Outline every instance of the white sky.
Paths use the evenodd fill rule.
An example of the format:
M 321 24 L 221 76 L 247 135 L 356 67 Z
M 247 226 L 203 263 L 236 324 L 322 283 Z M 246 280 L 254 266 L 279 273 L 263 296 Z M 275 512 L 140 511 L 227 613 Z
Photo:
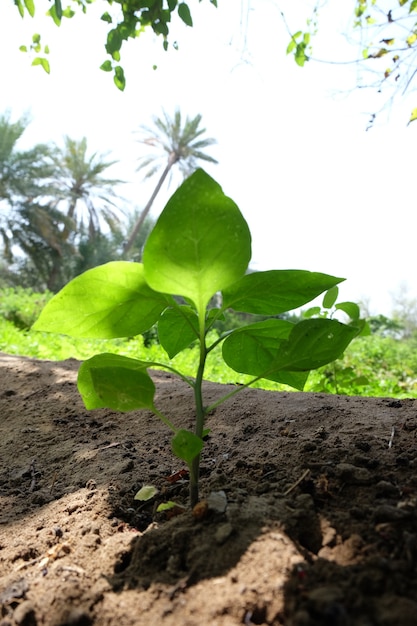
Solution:
M 10 108 L 15 118 L 29 109 L 33 121 L 24 137 L 25 148 L 37 142 L 60 141 L 65 133 L 75 139 L 87 136 L 90 151 L 108 152 L 121 162 L 113 174 L 131 182 L 123 191 L 136 208 L 144 207 L 152 187 L 135 174 L 136 158 L 144 152 L 132 133 L 142 124 L 151 125 L 153 115 L 160 115 L 163 107 L 170 115 L 178 105 L 184 114 L 202 114 L 207 135 L 219 141 L 209 152 L 220 161 L 218 166 L 204 166 L 239 206 L 251 228 L 253 239 L 253 269 L 308 269 L 345 277 L 341 298 L 368 300 L 372 313 L 391 313 L 391 295 L 403 282 L 408 285 L 409 297 L 417 297 L 415 168 L 413 153 L 417 124 L 405 127 L 413 103 L 409 100 L 394 107 L 389 122 L 364 132 L 371 113 L 379 108 L 378 94 L 355 90 L 347 97 L 339 92 L 355 86 L 354 67 L 309 63 L 301 70 L 285 52 L 289 40 L 275 0 L 220 0 L 218 10 L 205 1 L 200 5 L 190 1 L 195 28 L 176 27 L 180 50 L 164 53 L 161 41 L 148 34 L 124 46 L 122 61 L 128 81 L 124 94 L 115 89 L 111 75 L 97 69 L 107 57 L 102 46 L 107 26 L 96 19 L 107 6 L 100 0 L 90 8 L 90 15 L 64 20 L 59 30 L 39 13 L 36 19 L 21 19 L 11 0 L 7 6 L 4 0 L 0 12 L 0 52 L 1 66 L 0 111 Z M 340 3 L 330 3 L 330 10 L 319 22 L 323 36 L 314 49 L 318 57 L 330 57 L 333 49 L 345 60 L 356 55 L 338 34 L 347 25 L 347 14 L 340 15 Z M 40 67 L 30 67 L 30 57 L 18 50 L 20 44 L 29 43 L 32 34 L 39 31 L 50 48 L 51 73 L 48 77 Z M 306 3 L 281 0 L 293 27 L 302 29 L 307 13 L 298 8 Z M 154 217 L 162 208 L 173 188 L 154 205 Z

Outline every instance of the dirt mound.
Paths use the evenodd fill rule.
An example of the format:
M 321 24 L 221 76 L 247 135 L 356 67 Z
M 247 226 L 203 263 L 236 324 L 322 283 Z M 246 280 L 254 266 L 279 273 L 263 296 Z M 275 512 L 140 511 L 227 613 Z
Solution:
M 201 466 L 201 505 L 193 513 L 187 509 L 188 487 L 187 476 L 171 476 L 183 468 L 170 451 L 170 432 L 147 411 L 118 414 L 108 410 L 87 412 L 76 390 L 77 361 L 51 362 L 0 355 L 0 626 L 137 626 L 162 623 L 167 626 L 230 626 L 259 624 L 295 626 L 414 626 L 417 622 L 417 474 L 417 401 L 270 392 L 246 389 L 209 416 L 210 433 Z M 169 374 L 154 372 L 158 407 L 170 414 L 175 424 L 191 428 L 193 421 L 192 389 Z M 152 501 L 143 503 L 133 498 L 143 484 L 154 484 L 160 491 Z M 204 393 L 210 403 L 225 392 L 225 387 L 207 382 Z M 157 504 L 171 499 L 179 505 L 172 513 L 156 513 Z

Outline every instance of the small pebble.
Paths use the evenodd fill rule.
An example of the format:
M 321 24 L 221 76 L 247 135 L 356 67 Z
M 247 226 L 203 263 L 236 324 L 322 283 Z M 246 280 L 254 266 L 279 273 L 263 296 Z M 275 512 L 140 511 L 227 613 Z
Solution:
M 221 491 L 211 492 L 208 497 L 207 500 L 209 510 L 213 511 L 217 513 L 225 513 L 227 506 L 227 498 L 225 493 L 222 489 Z

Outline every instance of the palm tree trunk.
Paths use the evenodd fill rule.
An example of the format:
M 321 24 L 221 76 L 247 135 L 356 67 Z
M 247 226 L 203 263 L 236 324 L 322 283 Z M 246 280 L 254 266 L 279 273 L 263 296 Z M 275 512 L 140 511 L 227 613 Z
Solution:
M 153 203 L 161 188 L 168 174 L 173 166 L 178 161 L 178 157 L 173 151 L 169 156 L 167 164 L 151 196 L 148 202 L 135 223 L 127 241 L 124 246 L 123 251 L 123 255 L 126 255 L 131 248 L 144 222 L 152 207 Z

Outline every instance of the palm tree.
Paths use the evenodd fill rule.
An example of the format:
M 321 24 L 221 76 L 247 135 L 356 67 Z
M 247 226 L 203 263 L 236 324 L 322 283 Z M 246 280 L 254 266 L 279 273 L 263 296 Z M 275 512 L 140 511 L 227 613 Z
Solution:
M 161 169 L 161 160 L 164 165 L 164 169 L 148 202 L 135 223 L 123 251 L 125 255 L 131 248 L 166 178 L 176 163 L 184 177 L 192 173 L 197 167 L 199 160 L 217 164 L 217 160 L 202 151 L 209 146 L 215 144 L 216 140 L 209 138 L 200 138 L 206 132 L 206 128 L 199 128 L 202 116 L 198 115 L 191 119 L 187 116 L 182 126 L 181 110 L 177 109 L 172 120 L 164 110 L 163 118 L 153 117 L 154 128 L 142 127 L 146 135 L 140 142 L 159 150 L 158 152 L 141 158 L 137 171 L 149 168 L 145 175 L 145 179 L 153 176 Z
M 28 256 L 34 254 L 45 261 L 45 248 L 57 254 L 60 249 L 59 238 L 59 231 L 57 227 L 57 215 L 53 216 L 47 203 L 47 198 L 52 190 L 51 178 L 53 171 L 50 147 L 45 144 L 38 144 L 28 150 L 20 150 L 18 144 L 29 123 L 28 116 L 23 116 L 16 121 L 12 122 L 10 111 L 6 111 L 0 118 L 0 237 L 3 242 L 2 255 L 11 266 L 16 260 L 22 261 L 21 252 Z M 42 245 L 39 243 L 44 235 Z
M 115 186 L 123 184 L 122 180 L 104 177 L 103 173 L 117 161 L 105 161 L 107 155 L 94 153 L 90 156 L 87 155 L 87 141 L 85 137 L 79 141 L 70 138 L 66 135 L 63 148 L 56 147 L 52 156 L 53 163 L 55 168 L 53 177 L 57 195 L 57 206 L 61 209 L 62 203 L 66 204 L 65 214 L 68 219 L 72 221 L 73 228 L 66 226 L 64 232 L 64 238 L 68 239 L 73 234 L 86 232 L 92 238 L 101 231 L 102 222 L 106 222 L 111 232 L 120 220 L 116 206 L 115 200 L 121 197 L 116 192 Z
M 52 165 L 50 159 L 50 148 L 45 144 L 37 144 L 32 149 L 23 151 L 18 149 L 18 143 L 30 123 L 26 115 L 12 123 L 10 110 L 6 112 L 0 116 L 0 203 L 9 208 L 16 198 L 38 197 L 48 193 L 50 186 L 49 178 L 52 173 Z

